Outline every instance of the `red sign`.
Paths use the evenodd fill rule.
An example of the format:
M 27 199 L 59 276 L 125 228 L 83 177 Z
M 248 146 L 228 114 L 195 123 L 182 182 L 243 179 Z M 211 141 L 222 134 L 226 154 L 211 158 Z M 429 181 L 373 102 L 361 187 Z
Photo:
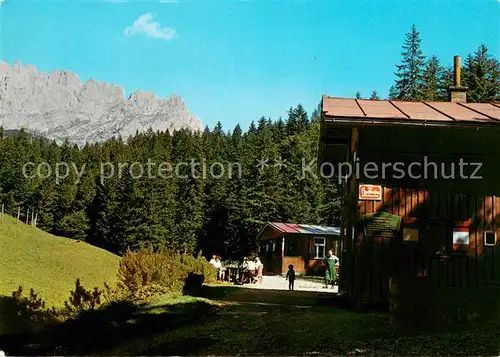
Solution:
M 371 200 L 378 201 L 382 200 L 382 186 L 378 185 L 365 185 L 363 184 L 359 186 L 359 200 Z

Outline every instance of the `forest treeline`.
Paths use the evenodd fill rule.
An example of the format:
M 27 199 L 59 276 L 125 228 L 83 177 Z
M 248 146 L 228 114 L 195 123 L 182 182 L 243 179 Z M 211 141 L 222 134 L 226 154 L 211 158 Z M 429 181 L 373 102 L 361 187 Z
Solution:
M 147 131 L 126 139 L 118 138 L 80 148 L 67 142 L 61 145 L 39 138 L 33 138 L 23 131 L 16 135 L 7 135 L 0 129 L 0 199 L 8 213 L 15 216 L 19 209 L 36 213 L 38 227 L 54 234 L 81 240 L 120 254 L 128 248 L 135 250 L 144 246 L 163 247 L 189 252 L 202 249 L 205 254 L 219 253 L 225 258 L 237 258 L 256 250 L 255 236 L 266 220 L 326 225 L 339 225 L 340 191 L 335 181 L 303 174 L 304 162 L 308 164 L 317 158 L 320 121 L 320 107 L 309 114 L 300 104 L 290 109 L 285 119 L 272 120 L 263 116 L 244 132 L 239 125 L 229 132 L 223 131 L 220 123 L 199 133 L 183 130 L 172 133 Z M 419 35 L 414 26 L 403 44 L 402 62 L 397 67 L 397 77 L 388 97 L 392 99 L 419 100 L 447 100 L 447 87 L 452 84 L 452 70 L 441 67 L 436 57 L 426 59 L 421 52 Z M 500 86 L 499 63 L 489 55 L 486 47 L 482 45 L 465 60 L 463 84 L 469 86 L 468 100 L 472 102 L 486 102 L 499 99 Z M 135 169 L 147 168 L 149 162 L 161 164 L 193 163 L 210 167 L 214 162 L 222 163 L 226 172 L 222 176 L 218 165 L 204 178 L 200 171 L 195 176 L 189 164 L 179 166 L 179 171 L 167 178 L 158 175 L 138 174 L 127 165 L 120 176 L 116 171 L 120 164 L 138 163 Z M 47 167 L 41 169 L 42 175 L 30 174 L 28 179 L 23 172 L 26 163 L 32 163 L 31 170 L 44 161 L 53 171 L 57 163 L 64 162 L 79 169 L 84 168 L 81 178 L 74 169 L 58 183 L 53 175 L 45 178 Z M 228 175 L 227 169 L 231 163 L 239 163 L 242 174 Z M 108 163 L 116 170 L 113 175 L 102 176 L 102 163 Z M 378 99 L 377 93 L 372 93 L 371 99 Z
M 23 131 L 15 136 L 4 137 L 0 142 L 0 198 L 11 214 L 16 215 L 18 207 L 37 213 L 37 226 L 54 234 L 82 240 L 117 253 L 149 245 L 190 251 L 200 249 L 207 254 L 218 253 L 224 256 L 238 256 L 255 250 L 255 236 L 263 223 L 269 220 L 333 225 L 338 223 L 338 197 L 335 181 L 319 179 L 309 174 L 303 175 L 304 162 L 308 164 L 316 159 L 319 133 L 319 110 L 315 110 L 309 118 L 302 105 L 290 110 L 287 120 L 272 121 L 263 117 L 245 132 L 238 126 L 229 133 L 224 132 L 220 123 L 212 130 L 196 133 L 184 130 L 172 134 L 149 131 L 124 140 L 119 138 L 99 144 L 90 144 L 80 149 L 66 142 L 62 146 L 42 139 L 31 138 Z M 60 161 L 80 170 L 81 178 L 73 168 L 69 170 L 68 176 L 57 181 L 54 175 L 47 177 L 49 166 L 53 172 Z M 157 168 L 162 162 L 174 166 L 180 163 L 178 172 L 160 175 Z M 241 176 L 235 166 L 230 178 L 227 169 L 232 162 L 241 165 Z M 156 164 L 148 175 L 148 162 Z M 187 163 L 199 165 L 194 171 Z M 222 163 L 209 171 L 214 162 Z M 262 159 L 268 160 L 265 167 L 261 165 Z M 120 175 L 117 167 L 124 165 Z M 207 168 L 207 174 L 203 176 L 203 167 Z M 101 170 L 104 162 L 107 170 Z M 221 165 L 226 172 L 222 176 Z

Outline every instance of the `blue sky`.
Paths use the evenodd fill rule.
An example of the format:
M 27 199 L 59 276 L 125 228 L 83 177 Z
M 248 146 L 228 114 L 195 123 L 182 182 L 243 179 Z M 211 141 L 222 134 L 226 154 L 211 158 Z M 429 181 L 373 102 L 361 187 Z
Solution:
M 404 35 L 415 23 L 421 35 L 424 54 L 438 56 L 443 64 L 451 65 L 454 55 L 466 56 L 482 43 L 486 44 L 495 57 L 500 58 L 500 3 L 496 0 L 374 1 L 317 1 L 256 0 L 244 1 L 115 1 L 59 1 L 53 0 L 39 1 L 5 0 L 0 7 L 1 23 L 0 59 L 12 63 L 16 60 L 34 65 L 40 70 L 66 69 L 77 72 L 84 81 L 91 78 L 124 86 L 127 95 L 138 89 L 153 91 L 160 97 L 178 94 L 182 96 L 189 110 L 212 128 L 219 120 L 227 131 L 240 123 L 245 131 L 250 122 L 264 116 L 275 119 L 286 114 L 288 107 L 302 103 L 309 112 L 319 103 L 322 95 L 353 97 L 357 89 L 366 97 L 374 89 L 385 97 L 394 79 L 395 64 L 399 62 Z

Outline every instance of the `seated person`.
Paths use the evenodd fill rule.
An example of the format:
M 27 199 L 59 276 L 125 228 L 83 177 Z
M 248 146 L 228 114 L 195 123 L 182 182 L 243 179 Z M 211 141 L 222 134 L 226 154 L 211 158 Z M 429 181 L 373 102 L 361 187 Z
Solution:
M 222 266 L 219 256 L 213 255 L 212 258 L 209 263 L 216 269 L 217 273 L 217 277 L 219 281 L 223 275 Z
M 226 268 L 222 266 L 222 263 L 219 256 L 217 256 L 216 260 L 216 264 L 215 266 L 218 271 L 218 279 L 220 280 L 224 280 L 225 278 L 225 274 Z
M 244 257 L 243 262 L 241 268 L 243 269 L 242 274 L 243 272 L 243 276 L 242 278 L 240 277 L 241 282 L 243 283 L 247 281 L 248 275 L 248 258 L 246 257 Z
M 256 263 L 252 260 L 248 260 L 248 281 L 251 283 L 253 283 L 256 275 Z

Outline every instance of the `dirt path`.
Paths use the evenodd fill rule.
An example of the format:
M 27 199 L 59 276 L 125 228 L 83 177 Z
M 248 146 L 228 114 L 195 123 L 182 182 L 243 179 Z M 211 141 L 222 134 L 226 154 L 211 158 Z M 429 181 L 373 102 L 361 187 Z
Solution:
M 289 286 L 288 281 L 284 277 L 278 276 L 264 276 L 262 284 L 246 284 L 241 287 L 253 289 L 276 290 L 284 290 L 289 291 Z M 306 291 L 328 293 L 338 293 L 338 286 L 325 288 L 323 283 L 319 281 L 300 279 L 295 280 L 294 289 L 296 291 Z

